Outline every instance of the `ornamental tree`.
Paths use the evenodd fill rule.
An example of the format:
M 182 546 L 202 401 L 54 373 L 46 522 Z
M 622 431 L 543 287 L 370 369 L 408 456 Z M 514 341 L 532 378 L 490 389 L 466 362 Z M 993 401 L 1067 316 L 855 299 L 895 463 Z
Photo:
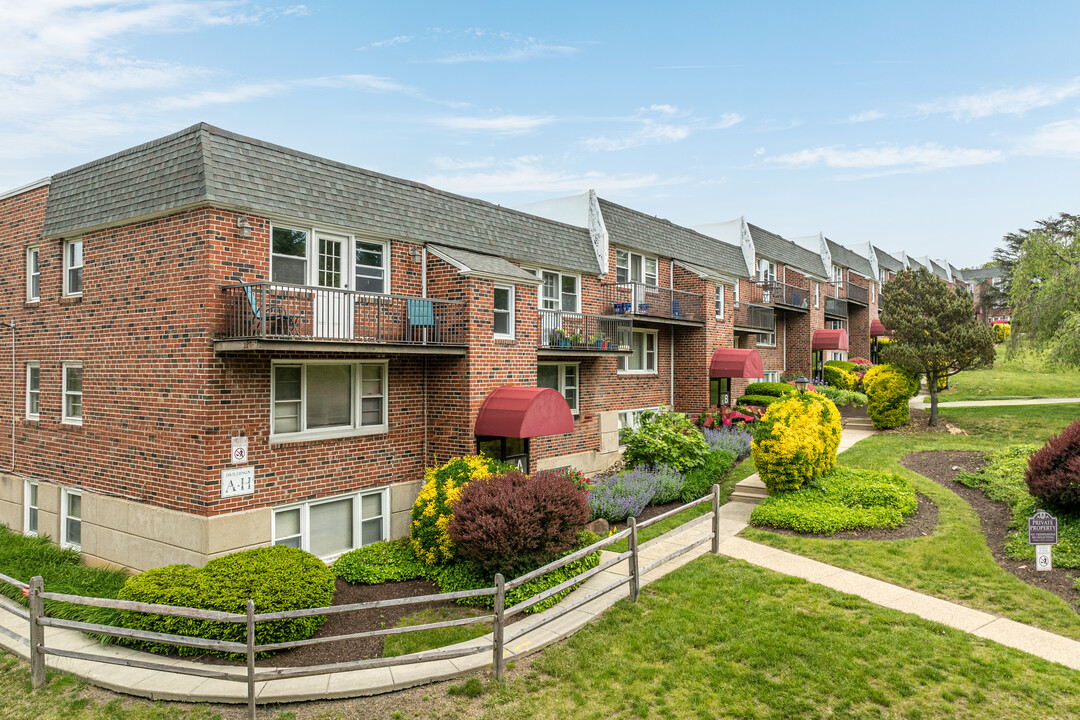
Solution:
M 962 288 L 951 292 L 945 282 L 925 269 L 900 272 L 894 280 L 884 286 L 880 297 L 881 321 L 893 334 L 891 344 L 881 351 L 882 361 L 899 366 L 910 372 L 925 376 L 931 399 L 929 426 L 937 426 L 937 405 L 938 381 L 978 365 L 992 366 L 994 358 L 994 334 L 991 328 L 977 323 L 972 299 Z

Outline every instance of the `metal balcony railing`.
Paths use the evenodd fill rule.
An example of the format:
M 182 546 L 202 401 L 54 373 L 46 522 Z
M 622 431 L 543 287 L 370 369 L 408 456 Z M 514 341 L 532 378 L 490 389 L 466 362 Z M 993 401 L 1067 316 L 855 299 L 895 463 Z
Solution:
M 810 291 L 804 288 L 775 281 L 766 280 L 749 282 L 749 297 L 739 299 L 750 304 L 767 305 L 779 305 L 808 310 L 810 306 Z
M 740 303 L 734 307 L 733 323 L 736 330 L 747 330 L 752 331 L 775 332 L 775 311 L 770 307 L 765 307 Z
M 853 283 L 847 283 L 846 291 L 847 299 L 867 306 L 869 302 L 869 293 L 868 289 Z
M 825 301 L 825 314 L 841 317 L 848 318 L 848 306 L 845 300 L 832 297 L 826 296 Z
M 619 342 L 629 342 L 628 335 L 632 328 L 632 321 L 625 317 L 594 315 L 540 310 L 539 315 L 540 328 L 539 339 L 539 347 L 545 349 L 563 349 L 601 352 L 619 350 Z
M 466 341 L 467 308 L 465 302 L 382 294 L 371 294 L 339 289 L 258 282 L 224 286 L 226 312 L 224 339 L 260 339 L 420 345 L 464 345 Z
M 604 284 L 605 305 L 610 315 L 630 315 L 642 317 L 661 318 L 697 322 L 705 322 L 703 296 L 699 294 L 633 282 Z
M 846 299 L 847 295 L 846 290 L 846 283 L 841 281 L 839 282 L 827 282 L 822 285 L 824 293 L 827 298 Z

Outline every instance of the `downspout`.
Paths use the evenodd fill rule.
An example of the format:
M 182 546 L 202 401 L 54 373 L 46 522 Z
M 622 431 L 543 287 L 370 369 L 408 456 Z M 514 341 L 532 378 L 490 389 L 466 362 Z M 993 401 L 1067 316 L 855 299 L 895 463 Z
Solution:
M 16 359 L 16 326 L 14 321 L 10 321 L 10 326 L 12 334 L 12 349 L 11 353 L 12 361 L 12 416 L 11 439 L 11 470 L 12 474 L 16 474 L 16 448 L 15 431 L 17 414 L 16 407 L 17 396 L 16 389 L 16 376 L 17 372 Z
M 670 400 L 669 404 L 672 411 L 674 411 L 675 388 L 674 385 L 675 378 L 674 367 L 674 355 L 675 329 L 673 325 L 670 329 L 669 348 L 669 390 Z M 674 258 L 669 263 L 669 291 L 673 297 L 674 289 Z
M 422 384 L 423 398 L 422 406 L 423 408 L 423 445 L 422 449 L 423 455 L 422 465 L 425 466 L 429 461 L 429 445 L 428 432 L 429 428 L 428 407 L 427 356 L 425 353 L 422 357 L 422 366 L 423 380 Z M 424 245 L 421 252 L 422 276 L 422 281 L 421 296 L 427 298 L 427 265 L 428 259 L 426 245 Z

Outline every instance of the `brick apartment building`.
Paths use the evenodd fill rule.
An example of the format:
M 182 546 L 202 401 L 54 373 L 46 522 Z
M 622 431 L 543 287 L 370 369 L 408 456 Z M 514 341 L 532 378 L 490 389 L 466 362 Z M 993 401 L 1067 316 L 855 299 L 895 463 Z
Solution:
M 0 397 L 13 397 L 13 410 L 0 416 L 0 523 L 80 549 L 88 560 L 141 569 L 182 561 L 198 565 L 230 551 L 273 543 L 296 545 L 325 558 L 375 540 L 404 536 L 424 468 L 458 454 L 486 451 L 532 470 L 568 466 L 595 472 L 619 458 L 618 428 L 634 424 L 645 408 L 669 407 L 690 412 L 733 399 L 752 377 L 811 372 L 822 338 L 863 343 L 876 312 L 875 262 L 822 238 L 818 253 L 740 220 L 695 231 L 598 198 L 593 192 L 513 210 L 283 148 L 201 124 L 0 195 L 0 232 L 5 239 L 1 291 L 12 344 L 13 371 L 0 378 Z

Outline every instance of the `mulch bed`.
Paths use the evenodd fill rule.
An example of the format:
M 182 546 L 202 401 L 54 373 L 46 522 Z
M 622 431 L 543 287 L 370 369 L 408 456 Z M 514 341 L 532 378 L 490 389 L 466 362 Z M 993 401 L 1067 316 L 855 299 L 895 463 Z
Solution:
M 896 540 L 921 537 L 932 535 L 938 523 L 938 509 L 934 502 L 922 494 L 917 494 L 918 504 L 916 511 L 906 519 L 901 526 L 891 529 L 873 529 L 849 531 L 832 534 L 802 533 L 787 529 L 768 526 L 762 526 L 759 528 L 777 534 L 807 538 L 851 540 Z
M 900 460 L 903 466 L 928 478 L 957 494 L 971 505 L 979 517 L 982 531 L 995 560 L 1001 568 L 1028 583 L 1043 588 L 1060 596 L 1076 611 L 1080 614 L 1080 595 L 1073 585 L 1078 574 L 1077 570 L 1056 568 L 1042 575 L 1036 571 L 1033 560 L 1017 560 L 1005 555 L 1004 544 L 1013 513 L 1007 504 L 990 500 L 982 491 L 962 485 L 954 480 L 961 471 L 974 472 L 985 465 L 985 453 L 973 451 L 927 451 L 910 453 Z

